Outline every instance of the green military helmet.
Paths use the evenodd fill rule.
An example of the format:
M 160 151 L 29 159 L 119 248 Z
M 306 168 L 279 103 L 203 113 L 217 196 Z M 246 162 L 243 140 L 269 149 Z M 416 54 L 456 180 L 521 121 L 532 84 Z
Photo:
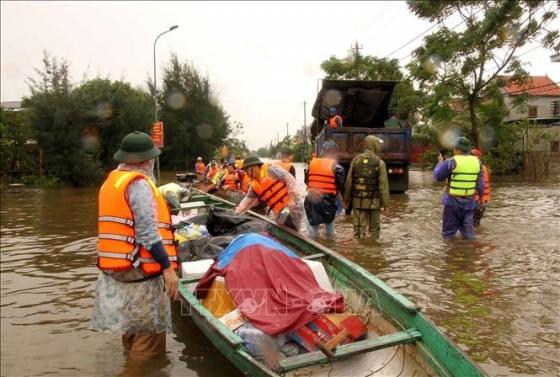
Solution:
M 243 166 L 243 170 L 247 169 L 249 167 L 256 165 L 263 165 L 263 162 L 256 156 L 250 156 L 245 159 L 244 158 Z
M 459 137 L 456 141 L 454 147 L 455 148 L 460 150 L 466 153 L 469 153 L 471 150 L 471 145 L 469 140 L 465 137 Z
M 152 138 L 144 132 L 136 131 L 129 134 L 124 137 L 121 143 L 120 148 L 114 155 L 114 159 L 119 162 L 128 163 L 140 163 L 157 157 L 161 152 L 159 148 L 155 147 Z

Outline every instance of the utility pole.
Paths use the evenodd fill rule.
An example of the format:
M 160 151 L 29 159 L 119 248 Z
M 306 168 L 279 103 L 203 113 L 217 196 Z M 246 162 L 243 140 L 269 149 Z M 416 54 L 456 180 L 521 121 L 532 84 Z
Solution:
M 305 99 L 303 103 L 304 111 L 304 120 L 303 129 L 304 147 L 304 151 L 305 157 L 306 159 L 308 155 L 307 150 L 307 143 L 306 124 L 306 103 Z
M 289 137 L 289 123 L 286 123 L 286 137 Z
M 353 50 L 355 56 L 357 56 L 359 54 L 359 50 L 363 49 L 363 45 L 359 46 L 357 40 L 354 45 L 353 47 L 351 44 L 350 49 Z

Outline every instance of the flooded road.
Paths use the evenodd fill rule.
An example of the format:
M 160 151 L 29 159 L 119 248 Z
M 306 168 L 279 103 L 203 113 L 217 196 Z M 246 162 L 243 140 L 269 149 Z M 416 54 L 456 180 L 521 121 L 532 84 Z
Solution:
M 459 240 L 445 244 L 439 238 L 441 186 L 433 184 L 430 172 L 412 171 L 410 191 L 403 195 L 393 195 L 389 217 L 382 217 L 382 233 L 380 241 L 353 241 L 351 224 L 345 216 L 337 219 L 337 241 L 327 245 L 376 274 L 422 307 L 423 311 L 492 376 L 560 376 L 560 188 L 558 184 L 530 184 L 504 181 L 494 183 L 493 199 L 480 228 L 478 240 L 473 245 Z M 174 333 L 167 337 L 168 356 L 139 371 L 125 365 L 119 336 L 90 332 L 86 328 L 91 314 L 97 273 L 95 264 L 96 208 L 96 189 L 8 189 L 1 192 L 1 376 L 111 376 L 120 375 L 187 376 L 220 376 L 239 375 L 193 324 L 188 318 L 180 318 L 179 305 L 174 308 Z

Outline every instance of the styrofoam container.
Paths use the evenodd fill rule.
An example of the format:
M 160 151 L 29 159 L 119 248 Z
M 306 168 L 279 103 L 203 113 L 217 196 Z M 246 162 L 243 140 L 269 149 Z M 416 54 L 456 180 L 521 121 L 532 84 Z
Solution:
M 334 292 L 334 290 L 324 267 L 322 263 L 317 261 L 302 259 L 310 268 L 317 282 L 322 289 L 328 292 Z
M 203 260 L 184 262 L 181 264 L 182 268 L 182 278 L 195 277 L 200 276 L 206 273 L 214 262 L 214 259 L 201 259 Z

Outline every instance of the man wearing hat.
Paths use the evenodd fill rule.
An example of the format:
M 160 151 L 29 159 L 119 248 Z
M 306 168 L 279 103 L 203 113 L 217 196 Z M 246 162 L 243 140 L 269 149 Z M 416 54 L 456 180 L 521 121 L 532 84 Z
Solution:
M 326 125 L 331 128 L 343 128 L 343 120 L 341 116 L 337 114 L 337 110 L 334 106 L 330 108 L 329 113 L 329 118 L 327 122 L 326 120 Z
M 276 165 L 265 164 L 257 156 L 249 156 L 244 160 L 243 167 L 245 173 L 251 180 L 251 185 L 245 197 L 240 203 L 234 212 L 239 213 L 243 213 L 250 209 L 260 201 L 264 203 L 276 216 L 276 222 L 291 228 L 297 231 L 300 227 L 303 219 L 303 206 L 301 197 L 298 191 L 295 179 L 290 173 L 281 167 Z
M 138 360 L 143 360 L 165 352 L 166 331 L 171 331 L 171 315 L 169 298 L 176 299 L 178 280 L 176 273 L 177 261 L 170 215 L 166 201 L 154 184 L 153 170 L 155 157 L 161 153 L 148 134 L 140 132 L 134 132 L 125 136 L 118 151 L 114 155 L 114 159 L 121 163 L 110 173 L 99 192 L 97 263 L 100 273 L 97 281 L 94 311 L 90 324 L 92 330 L 122 334 L 122 343 L 129 357 Z
M 201 177 L 205 175 L 206 167 L 206 166 L 203 161 L 202 157 L 198 157 L 197 160 L 197 162 L 195 164 L 195 170 L 198 176 Z
M 448 181 L 443 198 L 442 202 L 444 206 L 443 212 L 441 233 L 444 240 L 449 240 L 453 238 L 458 230 L 464 239 L 471 240 L 475 238 L 473 214 L 476 207 L 475 194 L 482 198 L 484 186 L 481 164 L 477 157 L 469 154 L 471 148 L 469 140 L 464 137 L 459 137 L 455 143 L 453 151 L 454 157 L 445 160 L 440 156 L 440 161 L 434 169 L 434 179 L 439 182 Z
M 382 140 L 373 135 L 367 135 L 364 140 L 364 151 L 352 160 L 345 183 L 344 198 L 344 209 L 352 208 L 352 219 L 355 238 L 360 239 L 366 236 L 367 229 L 374 238 L 378 238 L 380 234 L 380 209 L 383 209 L 384 214 L 388 215 L 390 195 L 388 179 L 386 166 L 384 162 L 377 154 L 380 148 Z

